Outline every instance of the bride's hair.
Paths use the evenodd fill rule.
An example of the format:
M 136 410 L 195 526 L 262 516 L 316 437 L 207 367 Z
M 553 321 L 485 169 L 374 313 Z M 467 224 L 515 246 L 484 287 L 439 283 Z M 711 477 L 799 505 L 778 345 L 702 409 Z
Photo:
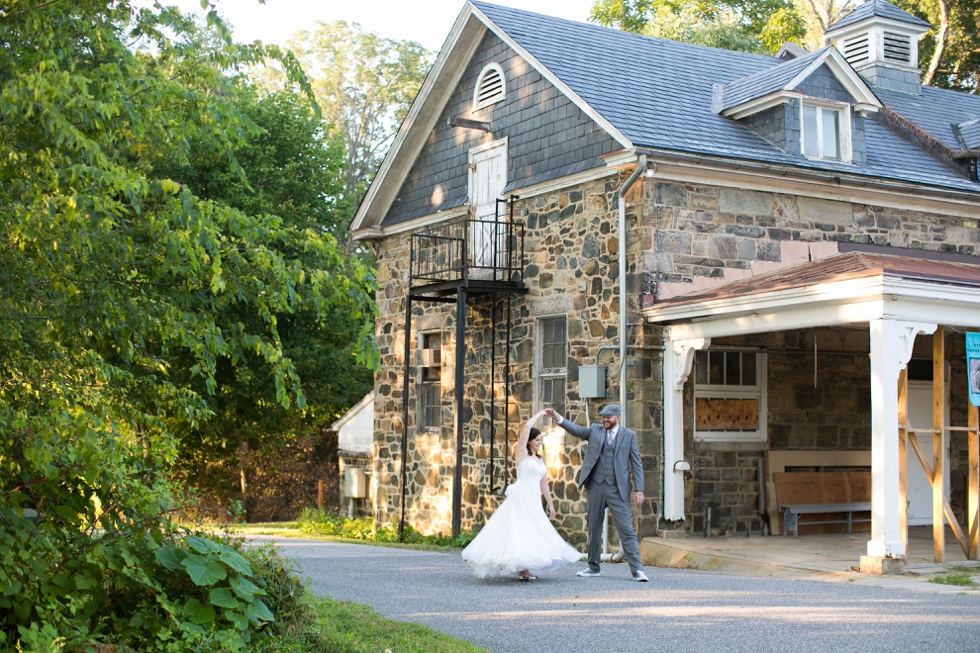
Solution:
M 532 453 L 530 446 L 531 441 L 535 439 L 541 435 L 541 431 L 539 429 L 532 427 L 529 432 L 529 435 L 526 447 L 527 447 L 527 452 L 530 456 Z

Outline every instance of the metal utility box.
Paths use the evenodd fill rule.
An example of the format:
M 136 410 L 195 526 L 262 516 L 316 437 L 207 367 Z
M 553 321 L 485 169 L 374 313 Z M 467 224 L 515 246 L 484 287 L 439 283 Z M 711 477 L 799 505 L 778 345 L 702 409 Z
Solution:
M 605 384 L 606 366 L 584 366 L 579 368 L 579 397 L 583 399 L 604 398 L 606 394 Z
M 367 493 L 366 475 L 362 468 L 352 467 L 347 467 L 344 471 L 344 481 L 343 490 L 344 496 L 351 498 L 365 498 Z

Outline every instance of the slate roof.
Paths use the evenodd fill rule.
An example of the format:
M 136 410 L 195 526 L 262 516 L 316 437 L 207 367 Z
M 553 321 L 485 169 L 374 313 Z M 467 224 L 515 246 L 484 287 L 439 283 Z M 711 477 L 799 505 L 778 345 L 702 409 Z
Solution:
M 753 99 L 762 97 L 781 90 L 801 72 L 833 46 L 828 46 L 822 49 L 797 58 L 792 59 L 729 83 L 724 86 L 722 101 L 722 110 L 726 110 Z
M 879 17 L 924 27 L 931 28 L 931 24 L 884 0 L 867 0 L 838 21 L 825 30 L 825 34 L 835 31 L 847 26 L 854 24 L 871 17 Z
M 980 118 L 958 124 L 957 129 L 959 136 L 960 143 L 964 149 L 980 149 Z
M 771 57 L 718 49 L 644 36 L 476 1 L 472 4 L 560 80 L 639 149 L 657 149 L 811 169 L 975 192 L 980 192 L 980 185 L 953 171 L 905 139 L 871 119 L 865 119 L 867 163 L 862 165 L 810 159 L 779 150 L 745 125 L 712 112 L 713 84 L 727 84 L 787 63 Z M 950 126 L 980 116 L 980 96 L 925 87 L 922 96 L 911 96 L 870 87 L 882 101 L 959 150 Z
M 957 150 L 963 148 L 956 136 L 952 126 L 980 118 L 980 95 L 976 95 L 928 86 L 921 87 L 922 95 L 917 96 L 891 90 L 874 87 L 872 89 L 881 102 L 917 125 L 950 147 Z

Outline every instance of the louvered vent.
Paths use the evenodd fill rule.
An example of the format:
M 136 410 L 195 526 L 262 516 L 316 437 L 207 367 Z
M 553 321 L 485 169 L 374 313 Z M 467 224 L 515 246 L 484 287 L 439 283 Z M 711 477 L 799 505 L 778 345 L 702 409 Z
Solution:
M 911 60 L 911 48 L 910 37 L 908 36 L 885 31 L 884 34 L 884 57 L 887 60 L 909 64 Z
M 866 33 L 861 35 L 845 40 L 844 45 L 844 54 L 845 58 L 852 66 L 863 62 L 869 60 L 869 35 Z
M 478 109 L 504 100 L 505 96 L 505 82 L 502 70 L 497 64 L 491 64 L 485 68 L 478 79 L 474 101 L 474 109 Z

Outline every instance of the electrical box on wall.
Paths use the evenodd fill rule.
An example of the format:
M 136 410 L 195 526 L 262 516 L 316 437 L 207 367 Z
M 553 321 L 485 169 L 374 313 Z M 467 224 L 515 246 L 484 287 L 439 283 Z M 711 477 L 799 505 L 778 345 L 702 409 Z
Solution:
M 345 496 L 352 498 L 366 498 L 366 476 L 364 470 L 360 468 L 348 467 L 344 471 L 344 477 L 343 492 Z
M 604 398 L 606 393 L 605 390 L 605 384 L 606 366 L 584 366 L 579 368 L 579 397 L 583 399 Z

